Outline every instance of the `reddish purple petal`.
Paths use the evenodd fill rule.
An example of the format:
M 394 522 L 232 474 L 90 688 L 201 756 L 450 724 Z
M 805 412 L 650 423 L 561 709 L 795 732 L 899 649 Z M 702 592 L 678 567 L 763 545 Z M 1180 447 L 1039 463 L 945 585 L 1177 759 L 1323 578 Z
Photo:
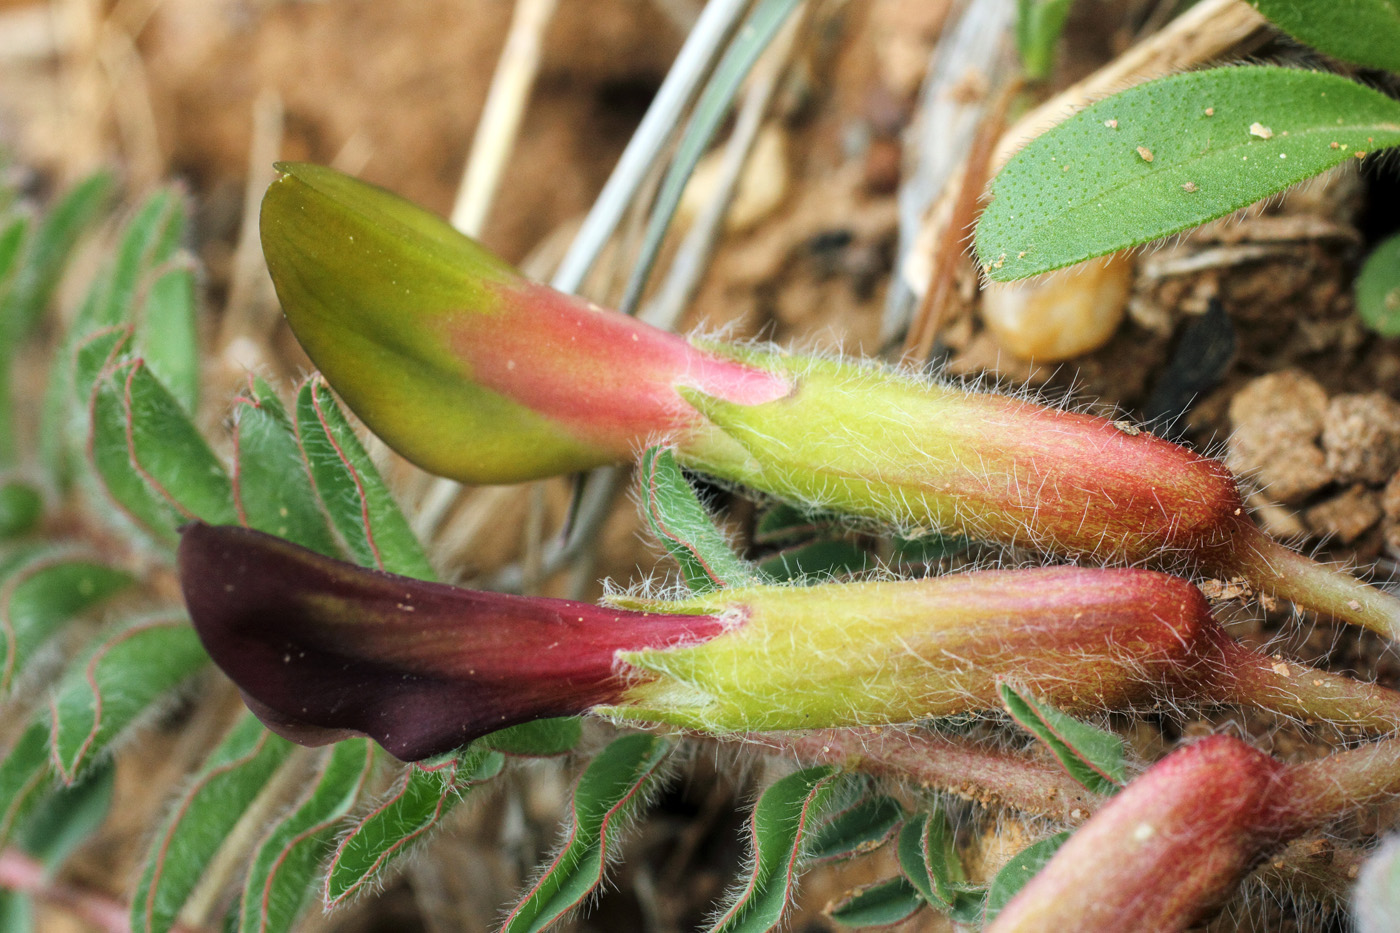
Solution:
M 400 759 L 417 760 L 455 748 L 480 735 L 529 720 L 580 713 L 594 706 L 617 701 L 628 684 L 615 672 L 614 652 L 698 643 L 721 633 L 717 618 L 611 610 L 571 601 L 484 593 L 387 574 L 336 561 L 271 536 L 241 528 L 192 524 L 185 529 L 178 556 L 182 586 L 195 628 L 215 662 L 241 687 L 254 712 L 270 727 L 305 745 L 333 741 L 347 732 L 368 734 Z

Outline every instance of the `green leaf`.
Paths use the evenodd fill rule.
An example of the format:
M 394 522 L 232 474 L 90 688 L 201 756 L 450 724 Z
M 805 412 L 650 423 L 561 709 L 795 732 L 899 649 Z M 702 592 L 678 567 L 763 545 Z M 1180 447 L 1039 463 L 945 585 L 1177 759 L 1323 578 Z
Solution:
M 993 880 L 989 890 L 984 911 L 984 922 L 989 925 L 1011 900 L 1045 865 L 1070 837 L 1070 832 L 1061 832 L 1033 844 L 1009 860 Z
M 90 458 L 109 495 L 160 541 L 171 541 L 179 524 L 196 518 L 212 524 L 236 524 L 230 477 L 179 403 L 140 360 L 130 360 L 113 367 L 99 379 L 93 395 Z
M 800 541 L 840 527 L 840 517 L 834 513 L 814 515 L 810 510 L 802 509 L 788 503 L 778 503 L 762 512 L 756 524 L 754 534 L 754 544 L 769 546 Z
M 954 908 L 969 891 L 966 876 L 956 849 L 953 832 L 941 807 L 927 814 L 919 814 L 905 824 L 899 835 L 898 856 L 903 874 L 931 906 L 944 911 Z
M 233 441 L 236 467 L 233 482 L 233 491 L 240 522 L 250 528 L 272 534 L 332 558 L 343 558 L 342 553 L 320 507 L 291 419 L 273 389 L 261 380 L 253 380 L 247 395 L 236 401 Z
M 131 926 L 134 933 L 163 933 L 171 929 L 178 914 L 217 853 L 295 746 L 265 729 L 251 713 L 243 715 L 210 755 L 190 788 L 179 798 L 151 845 L 131 908 Z
M 0 480 L 0 543 L 28 534 L 36 527 L 43 513 L 43 495 L 33 484 L 20 480 Z
M 1337 75 L 1263 66 L 1209 69 L 1150 81 L 1093 104 L 1027 144 L 991 182 L 993 199 L 981 216 L 976 233 L 976 251 L 986 273 L 997 281 L 1023 278 L 1174 234 L 1230 213 L 1357 156 L 1400 144 L 1400 102 Z
M 420 579 L 431 580 L 436 576 L 416 537 L 322 379 L 314 377 L 303 386 L 297 399 L 296 414 L 300 444 L 319 496 L 335 528 L 341 533 L 356 563 Z
M 0 333 L 0 343 L 22 341 L 45 310 L 75 245 L 85 230 L 91 226 L 104 209 L 111 193 L 112 177 L 105 173 L 96 173 L 78 184 L 48 211 L 38 226 L 25 256 L 12 281 L 3 315 L 5 322 Z
M 550 757 L 564 754 L 574 748 L 581 736 L 581 722 L 576 716 L 536 720 L 507 728 L 482 737 L 479 742 L 487 747 L 507 755 L 522 757 Z
M 601 881 L 606 863 L 619 834 L 660 780 L 662 765 L 672 745 L 661 737 L 637 732 L 617 738 L 592 760 L 581 776 L 574 790 L 571 818 L 565 844 L 506 919 L 501 933 L 535 933 L 545 930 L 578 905 Z
M 68 857 L 100 828 L 109 813 L 115 786 L 115 766 L 109 764 L 93 769 L 79 784 L 57 788 L 41 800 L 15 835 L 15 845 L 38 859 L 52 872 L 62 865 Z
M 779 926 L 790 903 L 802 859 L 806 831 L 819 816 L 825 803 L 838 785 L 838 772 L 829 765 L 802 770 L 777 781 L 766 789 L 756 805 L 750 821 L 750 843 L 753 854 L 753 867 L 750 876 L 732 904 L 711 928 L 711 933 L 761 933 Z
M 1392 0 L 1251 0 L 1253 6 L 1272 22 L 1294 37 L 1335 58 L 1375 68 L 1400 72 L 1400 3 Z
M 209 660 L 192 628 L 183 617 L 138 620 L 101 639 L 71 664 L 58 683 L 51 706 L 53 758 L 60 777 L 67 783 L 75 782 L 91 764 L 106 752 L 114 741 L 164 694 L 200 670 Z
M 643 453 L 642 476 L 646 516 L 653 532 L 680 566 L 685 583 L 693 591 L 701 593 L 729 586 L 741 586 L 762 581 L 753 568 L 735 554 L 696 496 L 669 449 L 654 446 Z
M 12 833 L 42 799 L 53 783 L 53 772 L 49 750 L 49 728 L 46 722 L 36 721 L 27 728 L 0 761 L 0 845 L 10 838 Z
M 172 258 L 183 234 L 185 222 L 183 198 L 172 189 L 163 189 L 150 196 L 137 210 L 127 225 L 110 273 L 99 282 L 97 300 L 86 306 L 75 327 L 83 331 L 132 321 L 138 295 L 146 282 L 149 272 Z
M 503 756 L 480 745 L 471 745 L 461 751 L 429 763 L 418 763 L 408 768 L 397 787 L 373 810 L 357 821 L 342 839 L 331 861 L 324 888 L 325 905 L 329 910 L 382 880 L 388 867 L 409 851 L 479 784 L 490 780 L 499 774 L 504 762 Z
M 111 804 L 115 768 L 105 767 L 78 786 L 59 789 L 47 795 L 29 817 L 17 836 L 15 848 L 38 860 L 47 874 L 51 877 L 73 852 L 96 832 L 107 816 Z M 31 898 L 15 891 L 0 890 L 0 930 L 4 933 L 27 933 L 35 929 Z
M 770 578 L 781 582 L 801 580 L 805 578 L 827 579 L 864 571 L 871 567 L 871 554 L 857 542 L 844 538 L 826 538 L 816 540 L 769 555 L 759 562 L 759 569 Z
M 1358 314 L 1366 325 L 1384 337 L 1400 336 L 1400 234 L 1396 234 L 1379 243 L 1366 259 L 1355 281 L 1355 295 Z
M 857 888 L 826 908 L 826 915 L 840 924 L 855 928 L 868 928 L 892 926 L 904 922 L 926 904 L 918 892 L 902 875 Z
M 140 317 L 139 346 L 143 359 L 185 411 L 192 414 L 197 410 L 200 378 L 199 340 L 197 323 L 194 272 L 186 263 L 164 271 L 149 285 Z
M 36 650 L 66 622 L 130 585 L 133 579 L 123 571 L 80 558 L 68 551 L 51 551 L 40 554 L 4 579 L 0 586 L 0 695 L 9 690 L 18 676 L 22 675 Z
M 810 831 L 804 851 L 805 860 L 812 865 L 866 854 L 882 846 L 889 840 L 905 817 L 904 809 L 898 801 L 886 795 L 868 793 L 859 797 L 854 804 L 833 814 Z
M 892 539 L 892 559 L 897 563 L 917 563 L 930 564 L 965 552 L 970 545 L 969 540 L 961 536 L 932 533 L 912 538 L 896 537 Z
M 241 902 L 239 925 L 240 933 L 283 933 L 294 929 L 297 917 L 309 902 L 321 865 L 334 848 L 334 836 L 339 823 L 357 803 L 375 764 L 374 746 L 366 739 L 355 739 L 336 744 L 324 753 L 320 769 L 289 815 L 276 823 L 261 841 L 250 864 Z
M 736 35 L 708 82 L 695 106 L 655 200 L 639 254 L 632 267 L 633 271 L 620 307 L 629 313 L 636 308 L 686 185 L 722 123 L 731 111 L 743 81 L 797 4 L 799 0 L 760 0 Z
M 1044 742 L 1070 775 L 1091 792 L 1111 795 L 1123 786 L 1127 779 L 1123 740 L 1114 734 L 1080 721 L 1036 699 L 1026 690 L 1002 681 L 998 689 L 1004 705 L 1017 722 Z
M 1072 0 L 1019 0 L 1016 27 L 1016 44 L 1026 76 L 1034 80 L 1041 80 L 1049 76 L 1054 63 L 1055 49 L 1069 14 Z

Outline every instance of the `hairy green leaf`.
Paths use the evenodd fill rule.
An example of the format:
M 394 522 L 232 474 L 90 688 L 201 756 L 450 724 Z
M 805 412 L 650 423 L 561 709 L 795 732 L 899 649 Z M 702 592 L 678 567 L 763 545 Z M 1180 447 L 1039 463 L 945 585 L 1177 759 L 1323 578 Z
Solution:
M 332 853 L 337 825 L 357 803 L 375 764 L 374 745 L 366 739 L 355 739 L 336 744 L 324 752 L 320 770 L 288 816 L 275 823 L 259 844 L 249 867 L 246 886 L 243 891 L 239 923 L 240 933 L 281 933 L 293 930 L 298 915 L 309 903 L 322 862 Z
M 780 581 L 796 581 L 808 578 L 821 580 L 861 572 L 870 568 L 872 559 L 868 551 L 855 541 L 845 538 L 822 538 L 779 551 L 762 559 L 759 563 L 759 569 L 770 578 Z
M 90 458 L 109 495 L 158 540 L 173 541 L 176 527 L 195 518 L 214 524 L 236 523 L 231 484 L 225 469 L 184 410 L 140 360 L 130 360 L 113 367 L 99 379 L 93 393 Z
M 1385 337 L 1400 336 L 1400 234 L 1396 234 L 1379 243 L 1366 259 L 1355 281 L 1354 287 L 1358 314 L 1368 327 Z
M 654 446 L 643 453 L 642 476 L 646 516 L 653 532 L 680 566 L 684 580 L 689 588 L 698 593 L 724 587 L 762 582 L 753 568 L 735 554 L 695 494 L 669 449 Z
M 199 340 L 197 324 L 194 271 L 186 264 L 179 264 L 162 272 L 149 284 L 140 314 L 139 349 L 144 361 L 185 411 L 192 414 L 197 410 L 200 378 L 199 357 Z
M 71 664 L 59 682 L 51 706 L 53 760 L 61 778 L 69 784 L 79 779 L 87 767 L 109 749 L 113 741 L 168 691 L 200 670 L 209 661 L 193 630 L 183 617 L 140 619 L 101 639 Z
M 295 746 L 263 728 L 255 717 L 245 713 L 211 753 L 193 783 L 177 801 L 150 847 L 132 904 L 131 926 L 134 933 L 163 933 L 171 929 L 178 914 L 216 854 Z
M 880 793 L 864 793 L 853 804 L 833 814 L 810 831 L 804 850 L 805 860 L 812 864 L 845 859 L 871 852 L 887 842 L 905 817 L 904 809 L 895 799 Z
M 0 543 L 28 534 L 37 526 L 43 511 L 43 496 L 39 489 L 31 483 L 15 479 L 2 479 L 0 483 Z
M 109 275 L 99 280 L 99 299 L 86 308 L 77 325 L 82 331 L 131 321 L 140 291 L 147 283 L 149 272 L 172 258 L 183 234 L 185 223 L 183 198 L 173 189 L 163 189 L 153 194 L 139 207 L 126 227 Z
M 564 754 L 574 748 L 581 736 L 582 727 L 579 719 L 575 717 L 561 717 L 533 721 L 506 728 L 482 737 L 480 743 L 503 754 L 521 757 L 551 757 Z
M 66 622 L 130 585 L 133 579 L 125 572 L 81 558 L 68 551 L 50 551 L 36 556 L 28 563 L 7 576 L 0 576 L 0 693 L 8 691 L 37 649 Z
M 1269 20 L 1294 37 L 1337 59 L 1400 73 L 1400 4 L 1393 0 L 1264 0 L 1251 0 L 1252 5 Z
M 274 390 L 262 380 L 254 380 L 245 396 L 236 401 L 234 433 L 235 467 L 233 490 L 240 523 L 253 529 L 276 535 L 329 557 L 342 558 L 342 553 L 320 507 L 290 418 Z
M 477 785 L 490 780 L 499 774 L 504 762 L 503 756 L 480 745 L 471 745 L 461 751 L 429 763 L 418 763 L 408 768 L 395 789 L 370 812 L 355 822 L 334 853 L 325 882 L 324 899 L 327 908 L 333 908 L 381 880 L 388 868 L 417 844 Z
M 786 503 L 776 503 L 762 512 L 757 521 L 754 532 L 754 544 L 767 546 L 786 544 L 799 541 L 832 531 L 840 526 L 840 516 L 833 513 L 814 515 L 811 511 Z
M 1400 102 L 1337 75 L 1264 66 L 1209 69 L 1150 81 L 1089 106 L 1032 141 L 1009 161 L 991 184 L 993 199 L 983 213 L 976 231 L 976 252 L 987 274 L 995 280 L 1020 279 L 1173 234 L 1227 214 L 1364 153 L 1400 144 Z
M 23 340 L 45 309 L 79 238 L 104 210 L 111 193 L 112 177 L 106 173 L 97 173 L 80 182 L 45 214 L 28 246 L 22 265 L 17 268 L 6 299 L 7 307 L 2 316 L 5 322 L 0 330 L 0 344 Z
M 1034 843 L 1010 859 L 993 880 L 989 890 L 983 914 L 985 923 L 989 925 L 1010 901 L 1049 861 L 1070 836 L 1070 832 L 1061 832 Z
M 23 732 L 15 743 L 0 759 L 0 846 L 4 843 L 40 801 L 53 782 L 53 772 L 49 750 L 49 728 L 47 722 L 35 721 Z
M 924 899 L 903 875 L 856 888 L 825 909 L 826 915 L 842 925 L 857 928 L 874 928 L 892 926 L 904 922 L 925 905 Z
M 1029 692 L 1017 686 L 1004 682 L 997 684 L 1004 705 L 1017 722 L 1044 742 L 1073 778 L 1093 793 L 1113 794 L 1124 785 L 1127 779 L 1123 740 L 1116 735 L 1078 720 L 1033 697 Z
M 535 933 L 545 930 L 578 905 L 601 881 L 610 850 L 626 823 L 638 811 L 650 791 L 659 781 L 662 767 L 672 744 L 659 736 L 637 733 L 615 739 L 589 763 L 574 789 L 572 817 L 563 847 L 508 916 L 501 933 Z
M 768 787 L 757 802 L 749 826 L 753 865 L 750 876 L 731 905 L 711 928 L 711 933 L 761 933 L 778 927 L 790 904 L 796 879 L 800 871 L 807 830 L 820 815 L 824 804 L 838 785 L 838 774 L 832 766 L 820 766 L 803 770 L 783 778 Z
M 415 535 L 322 379 L 314 377 L 301 388 L 296 405 L 296 419 L 301 446 L 318 493 L 335 528 L 341 533 L 356 563 L 420 579 L 431 580 L 436 576 Z
M 899 834 L 898 845 L 898 857 L 905 876 L 929 904 L 944 910 L 951 909 L 965 891 L 966 878 L 954 844 L 953 833 L 941 808 L 937 808 L 929 814 L 919 814 L 906 823 Z

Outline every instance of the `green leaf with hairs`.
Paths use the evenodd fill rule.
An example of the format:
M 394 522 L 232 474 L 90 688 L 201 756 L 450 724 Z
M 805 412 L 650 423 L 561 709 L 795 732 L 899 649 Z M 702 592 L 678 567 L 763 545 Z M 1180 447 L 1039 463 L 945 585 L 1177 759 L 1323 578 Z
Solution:
M 1400 233 L 1384 240 L 1374 248 L 1365 261 L 1355 280 L 1354 287 L 1358 315 L 1367 326 L 1385 338 L 1400 336 Z
M 1268 66 L 1242 66 L 1197 71 L 1149 81 L 1095 103 L 1030 142 L 1008 162 L 991 184 L 992 201 L 982 214 L 975 234 L 976 251 L 986 273 L 995 281 L 1019 279 L 1171 235 L 1228 214 L 1365 153 L 1400 145 L 1400 102 L 1338 75 Z
M 250 864 L 239 913 L 239 933 L 285 933 L 294 929 L 297 918 L 311 900 L 321 866 L 335 847 L 335 835 L 342 820 L 358 802 L 375 765 L 375 746 L 365 738 L 340 742 L 323 752 L 319 770 L 308 782 L 308 788 L 285 818 L 278 820 L 260 842 Z
M 244 396 L 236 400 L 234 427 L 235 468 L 233 490 L 240 523 L 257 530 L 272 534 L 332 558 L 344 558 L 320 506 L 290 417 L 274 390 L 260 379 L 254 379 Z
M 670 450 L 662 447 L 651 447 L 643 455 L 641 475 L 645 513 L 654 534 L 680 566 L 684 580 L 691 590 L 700 593 L 729 586 L 740 586 L 762 582 L 760 575 L 750 565 L 735 554 L 698 499 Z
M 230 837 L 295 746 L 263 728 L 255 717 L 245 713 L 207 758 L 191 786 L 177 800 L 151 844 L 133 900 L 130 917 L 132 933 L 165 933 L 172 928 L 178 915 L 226 840 Z
M 1273 23 L 1292 36 L 1335 58 L 1374 68 L 1400 72 L 1400 3 L 1395 0 L 1265 0 L 1251 0 L 1252 5 Z
M 97 173 L 80 182 L 47 211 L 26 244 L 22 260 L 16 267 L 4 295 L 0 322 L 0 345 L 7 348 L 26 338 L 46 308 L 78 240 L 102 213 L 111 196 L 112 178 L 108 173 Z
M 45 550 L 9 574 L 0 574 L 0 694 L 7 692 L 26 669 L 35 652 L 68 621 L 129 586 L 133 581 L 128 573 L 82 557 L 70 550 Z
M 53 785 L 53 771 L 49 749 L 49 728 L 47 722 L 40 720 L 32 722 L 0 759 L 0 847 L 6 842 Z
M 354 560 L 363 566 L 374 567 L 419 579 L 432 580 L 436 575 L 421 546 L 380 475 L 374 467 L 351 426 L 322 380 L 315 376 L 302 387 L 296 404 L 296 420 L 302 450 L 319 496 L 332 523 L 344 539 Z
M 711 933 L 762 933 L 780 926 L 791 903 L 796 881 L 802 867 L 807 833 L 820 819 L 825 805 L 839 787 L 841 779 L 835 767 L 819 766 L 796 772 L 773 783 L 761 794 L 749 822 L 750 848 L 753 855 L 753 867 L 748 878 L 723 914 L 710 929 Z
M 183 616 L 140 619 L 105 635 L 71 663 L 57 685 L 51 707 L 52 750 L 55 767 L 66 784 L 78 780 L 94 761 L 101 759 L 119 737 L 166 693 L 206 666 L 208 658 L 188 621 Z
M 43 495 L 39 488 L 32 483 L 20 479 L 0 478 L 0 544 L 25 535 L 34 530 L 42 516 L 44 504 Z
M 862 572 L 870 568 L 873 561 L 869 552 L 857 542 L 845 537 L 828 537 L 814 540 L 779 551 L 763 558 L 758 565 L 760 570 L 771 579 L 784 582 L 811 579 L 822 580 Z
M 1011 900 L 1049 861 L 1070 836 L 1070 832 L 1061 832 L 1034 843 L 1010 859 L 993 880 L 989 889 L 983 915 L 983 923 L 990 925 Z
M 1127 782 L 1124 742 L 1120 737 L 1076 719 L 1033 697 L 1027 690 L 1006 682 L 1000 682 L 998 688 L 1003 704 L 1014 719 L 1043 742 L 1071 776 L 1090 791 L 1102 794 L 1113 794 Z
M 952 829 L 941 806 L 928 813 L 919 814 L 904 825 L 898 838 L 897 853 L 904 876 L 926 902 L 942 913 L 964 914 L 971 908 L 980 908 L 984 892 L 983 887 L 969 883 L 957 852 Z
M 471 789 L 498 776 L 504 764 L 503 756 L 477 743 L 455 753 L 409 767 L 395 787 L 372 811 L 355 822 L 334 853 L 325 881 L 324 900 L 327 908 L 333 908 L 382 881 L 390 867 L 424 840 L 449 812 L 465 799 Z
M 894 926 L 907 920 L 927 904 L 917 891 L 903 875 L 860 887 L 846 894 L 825 910 L 826 915 L 839 924 L 859 929 Z
M 478 740 L 483 745 L 507 755 L 519 757 L 552 757 L 564 754 L 573 749 L 581 738 L 582 729 L 580 720 L 576 717 L 562 717 L 532 721 L 509 727 L 487 735 Z
M 156 270 L 156 277 L 148 284 L 140 315 L 138 334 L 140 354 L 145 362 L 186 412 L 193 413 L 197 410 L 200 384 L 200 355 L 194 273 L 189 260 L 182 262 L 177 258 L 170 269 Z
M 548 928 L 578 906 L 601 881 L 611 851 L 623 830 L 661 780 L 662 766 L 672 746 L 667 739 L 644 733 L 635 733 L 615 739 L 590 762 L 575 787 L 565 843 L 509 915 L 502 928 L 502 933 L 538 933 Z
M 237 520 L 230 480 L 224 468 L 178 402 L 140 360 L 128 360 L 109 369 L 99 380 L 93 394 L 90 456 L 107 492 L 160 541 L 173 541 L 177 526 L 196 518 L 212 524 L 234 524 Z
M 905 811 L 898 801 L 884 794 L 870 793 L 868 789 L 847 806 L 834 812 L 811 830 L 804 848 L 804 860 L 810 864 L 841 860 L 867 854 L 888 842 L 905 817 Z

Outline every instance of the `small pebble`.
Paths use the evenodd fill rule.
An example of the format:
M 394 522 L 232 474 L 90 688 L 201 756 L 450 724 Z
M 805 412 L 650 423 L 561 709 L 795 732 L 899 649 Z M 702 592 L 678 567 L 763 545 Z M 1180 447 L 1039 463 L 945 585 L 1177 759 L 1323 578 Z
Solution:
M 1382 509 L 1379 496 L 1359 483 L 1341 494 L 1306 510 L 1305 518 L 1309 526 L 1319 535 L 1334 538 L 1344 544 L 1349 544 L 1382 519 Z
M 1229 414 L 1234 429 L 1228 443 L 1227 463 L 1235 472 L 1255 477 L 1269 500 L 1287 503 L 1297 502 L 1331 482 L 1334 474 L 1327 468 L 1325 454 L 1315 441 L 1321 433 L 1327 406 L 1327 393 L 1315 380 L 1298 370 L 1284 370 L 1254 379 L 1237 393 L 1230 403 Z
M 1333 398 L 1328 406 L 1321 437 L 1328 467 L 1340 482 L 1386 483 L 1400 467 L 1400 404 L 1381 391 L 1364 394 L 1340 395 Z

